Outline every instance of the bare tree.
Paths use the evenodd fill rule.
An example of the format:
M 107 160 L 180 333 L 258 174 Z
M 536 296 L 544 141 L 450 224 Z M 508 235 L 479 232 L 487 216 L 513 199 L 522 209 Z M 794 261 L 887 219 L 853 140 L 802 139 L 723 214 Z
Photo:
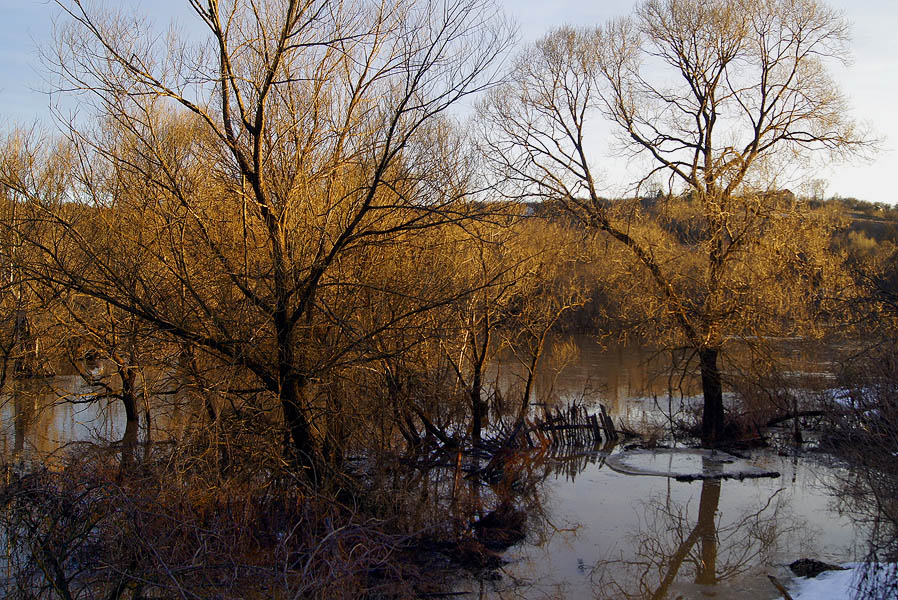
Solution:
M 406 314 L 392 314 L 363 331 L 347 326 L 345 301 L 361 289 L 388 297 L 392 292 L 353 274 L 351 262 L 395 241 L 401 234 L 466 219 L 474 208 L 468 156 L 446 113 L 454 104 L 491 84 L 494 63 L 511 37 L 488 0 L 341 2 L 285 0 L 189 3 L 206 34 L 200 38 L 155 35 L 148 22 L 127 13 L 98 11 L 78 0 L 62 4 L 70 20 L 61 28 L 54 60 L 64 87 L 81 94 L 83 115 L 68 127 L 76 182 L 65 202 L 49 202 L 30 188 L 21 173 L 6 169 L 3 185 L 31 198 L 33 219 L 47 225 L 44 238 L 30 240 L 46 257 L 40 276 L 103 301 L 245 370 L 278 399 L 293 461 L 312 472 L 320 468 L 326 453 L 327 419 L 318 417 L 308 388 L 330 369 L 357 360 L 370 337 L 402 321 Z M 407 312 L 417 313 L 432 300 L 424 299 Z
M 24 241 L 35 232 L 23 207 L 26 198 L 14 189 L 0 186 L 0 229 L 3 233 L 0 243 L 0 389 L 10 371 L 15 376 L 27 376 L 37 374 L 44 371 L 38 363 L 39 337 L 35 329 L 41 326 L 35 321 L 40 303 L 32 290 L 33 280 L 26 266 L 34 257 L 33 249 Z M 46 198 L 57 198 L 64 193 L 66 179 L 57 168 L 61 159 L 65 163 L 64 153 L 53 152 L 46 156 L 46 164 L 36 169 L 32 144 L 36 132 L 16 129 L 2 139 L 4 169 L 14 170 L 19 173 L 19 180 L 34 193 Z
M 549 34 L 524 53 L 513 72 L 511 84 L 491 95 L 485 111 L 492 136 L 487 152 L 504 175 L 508 194 L 557 202 L 582 223 L 605 233 L 625 248 L 647 278 L 653 310 L 698 357 L 705 401 L 702 434 L 704 443 L 711 445 L 723 437 L 722 383 L 717 360 L 726 338 L 747 333 L 738 323 L 749 311 L 746 303 L 760 295 L 756 273 L 758 242 L 776 232 L 781 244 L 776 262 L 783 276 L 804 271 L 804 284 L 817 278 L 804 267 L 802 250 L 793 243 L 781 222 L 800 223 L 804 205 L 782 188 L 781 172 L 805 158 L 854 152 L 869 146 L 848 116 L 846 102 L 824 67 L 828 60 L 847 60 L 848 25 L 838 13 L 815 0 L 646 0 L 638 5 L 633 16 L 595 28 L 562 28 Z M 610 202 L 602 198 L 589 138 L 591 118 L 597 114 L 615 125 L 623 149 L 652 164 L 639 183 L 666 178 L 668 195 L 655 195 L 656 214 L 665 212 L 667 199 L 678 204 L 683 217 L 678 226 L 659 229 L 642 237 L 633 227 L 646 211 L 646 202 Z
M 477 290 L 456 307 L 459 322 L 455 330 L 458 336 L 443 343 L 447 358 L 469 403 L 471 414 L 471 436 L 474 443 L 480 443 L 484 426 L 488 423 L 489 393 L 488 369 L 503 345 L 498 332 L 507 321 L 509 304 L 516 298 L 516 289 L 526 268 L 525 261 L 508 250 L 513 231 L 507 225 L 500 227 L 487 225 L 474 231 L 467 255 L 463 257 L 457 273 L 461 287 Z
M 519 424 L 529 415 L 532 398 L 545 402 L 548 398 L 536 396 L 538 375 L 554 372 L 552 376 L 557 377 L 559 369 L 545 368 L 543 359 L 545 351 L 553 346 L 551 337 L 565 317 L 583 306 L 588 300 L 588 282 L 583 279 L 581 260 L 582 233 L 547 219 L 533 217 L 522 221 L 517 228 L 518 234 L 514 241 L 514 252 L 528 256 L 526 274 L 520 278 L 515 297 L 506 311 L 508 315 L 504 331 L 510 353 L 522 369 L 522 387 L 516 420 Z

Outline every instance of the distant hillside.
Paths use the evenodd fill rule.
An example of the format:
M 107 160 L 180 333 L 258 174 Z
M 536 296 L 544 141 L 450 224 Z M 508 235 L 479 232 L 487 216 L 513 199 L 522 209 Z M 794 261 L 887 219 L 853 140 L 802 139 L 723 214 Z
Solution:
M 874 203 L 852 198 L 831 198 L 824 201 L 812 201 L 810 205 L 814 208 L 825 206 L 834 208 L 849 220 L 848 232 L 861 232 L 867 237 L 878 242 L 888 241 L 898 244 L 898 208 L 879 202 Z

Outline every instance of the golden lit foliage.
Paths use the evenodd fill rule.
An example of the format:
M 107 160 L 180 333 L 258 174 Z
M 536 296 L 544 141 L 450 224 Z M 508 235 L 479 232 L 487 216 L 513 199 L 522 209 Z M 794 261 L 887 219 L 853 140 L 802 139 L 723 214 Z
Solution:
M 506 195 L 554 202 L 585 226 L 603 232 L 626 250 L 646 283 L 634 303 L 665 328 L 674 325 L 683 342 L 699 356 L 706 404 L 704 441 L 712 443 L 723 434 L 723 412 L 718 355 L 728 337 L 772 333 L 778 318 L 765 319 L 766 284 L 780 277 L 782 287 L 819 281 L 813 272 L 799 278 L 807 254 L 783 245 L 795 227 L 805 230 L 800 207 L 788 205 L 779 174 L 785 166 L 810 155 L 852 153 L 868 146 L 845 111 L 845 102 L 826 70 L 826 61 L 846 58 L 847 25 L 838 13 L 816 0 L 647 0 L 637 5 L 633 16 L 593 28 L 562 28 L 551 32 L 521 54 L 506 86 L 491 93 L 483 106 L 484 148 Z M 646 181 L 666 180 L 668 201 L 655 210 L 636 202 L 609 201 L 599 195 L 598 160 L 592 156 L 588 124 L 598 115 L 613 123 L 622 146 L 633 155 L 646 158 L 652 167 L 637 176 L 637 195 Z

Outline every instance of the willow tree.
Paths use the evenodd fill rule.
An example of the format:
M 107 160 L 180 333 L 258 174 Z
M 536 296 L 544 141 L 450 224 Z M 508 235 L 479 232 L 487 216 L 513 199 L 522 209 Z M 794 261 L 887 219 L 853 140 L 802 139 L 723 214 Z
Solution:
M 780 291 L 817 280 L 801 259 L 807 255 L 787 229 L 805 223 L 803 206 L 790 194 L 782 193 L 783 174 L 807 158 L 821 159 L 858 150 L 866 145 L 849 116 L 846 103 L 827 71 L 827 62 L 847 59 L 848 25 L 838 13 L 815 0 L 646 0 L 638 4 L 632 16 L 592 28 L 560 28 L 534 44 L 519 58 L 508 86 L 492 94 L 486 105 L 486 120 L 492 136 L 487 152 L 504 177 L 508 194 L 557 202 L 578 220 L 622 244 L 647 280 L 647 306 L 661 326 L 675 329 L 681 344 L 693 350 L 699 361 L 704 398 L 703 441 L 711 445 L 723 437 L 723 409 L 719 354 L 728 336 L 763 335 L 775 316 L 751 314 L 763 294 L 776 293 L 771 285 L 759 286 L 781 275 Z M 669 194 L 656 199 L 655 214 L 669 213 L 664 201 L 674 202 L 681 217 L 669 220 L 670 226 L 643 236 L 633 225 L 645 216 L 647 203 L 610 202 L 600 197 L 599 157 L 593 155 L 590 124 L 595 117 L 611 124 L 632 161 L 650 165 L 634 180 L 664 182 Z
M 417 313 L 436 300 L 427 296 L 427 282 L 417 282 L 415 290 L 385 288 L 351 267 L 361 256 L 374 271 L 379 252 L 409 232 L 465 220 L 478 205 L 470 201 L 469 160 L 446 112 L 459 101 L 491 84 L 495 60 L 508 44 L 509 32 L 489 0 L 415 0 L 330 2 L 323 0 L 189 1 L 196 26 L 159 35 L 148 21 L 127 12 L 102 11 L 78 0 L 62 4 L 67 14 L 52 59 L 64 89 L 75 94 L 81 114 L 67 128 L 74 155 L 71 191 L 63 202 L 49 202 L 36 193 L 31 195 L 33 219 L 45 224 L 43 238 L 30 240 L 45 253 L 40 276 L 116 307 L 249 373 L 259 386 L 278 399 L 292 456 L 304 468 L 318 468 L 326 453 L 328 406 L 315 406 L 308 387 L 335 366 L 356 360 L 372 335 L 401 323 L 407 314 L 385 314 L 363 331 L 355 327 L 347 301 L 373 293 L 410 295 L 421 300 L 405 312 Z M 4 173 L 6 187 L 28 195 L 27 181 L 14 171 Z

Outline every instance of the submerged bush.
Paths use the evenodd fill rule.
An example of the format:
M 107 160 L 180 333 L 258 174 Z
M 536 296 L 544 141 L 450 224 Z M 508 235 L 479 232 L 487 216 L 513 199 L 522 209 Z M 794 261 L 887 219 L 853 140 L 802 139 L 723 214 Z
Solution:
M 840 500 L 868 530 L 869 540 L 866 564 L 860 583 L 860 598 L 898 598 L 898 460 L 898 361 L 893 343 L 869 351 L 850 364 L 842 376 L 843 392 L 836 400 L 828 428 L 827 445 L 836 455 L 845 459 L 849 466 L 849 474 L 841 483 Z
M 375 518 L 347 502 L 338 502 L 336 493 L 313 492 L 303 483 L 284 477 L 253 481 L 249 478 L 211 481 L 158 464 L 124 474 L 107 456 L 70 456 L 62 468 L 12 476 L 0 495 L 0 526 L 9 543 L 7 593 L 8 598 L 136 598 L 147 597 L 260 598 L 307 598 L 412 597 L 415 585 L 426 585 L 421 559 L 411 560 L 410 536 L 393 528 L 387 519 Z

